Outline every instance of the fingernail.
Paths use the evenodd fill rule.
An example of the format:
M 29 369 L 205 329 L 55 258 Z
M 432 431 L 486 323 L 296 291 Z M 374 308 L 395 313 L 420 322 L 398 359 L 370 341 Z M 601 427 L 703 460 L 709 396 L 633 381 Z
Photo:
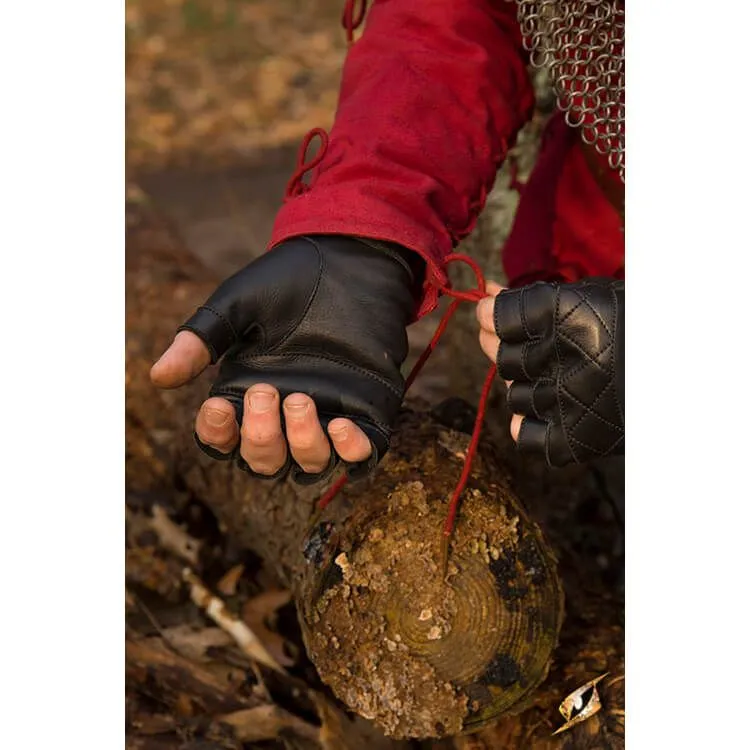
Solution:
M 310 404 L 308 401 L 291 401 L 287 400 L 285 403 L 285 410 L 289 418 L 295 420 L 299 420 L 303 419 L 309 410 Z
M 337 425 L 339 426 L 329 428 L 329 434 L 339 439 L 343 439 L 347 436 L 348 430 L 348 425 Z
M 231 415 L 221 410 L 207 408 L 205 411 L 205 417 L 208 424 L 213 427 L 222 427 L 228 422 L 231 417 Z
M 259 391 L 251 393 L 250 398 L 250 402 L 251 410 L 256 413 L 264 413 L 270 411 L 273 405 L 274 399 L 274 395 L 263 391 Z

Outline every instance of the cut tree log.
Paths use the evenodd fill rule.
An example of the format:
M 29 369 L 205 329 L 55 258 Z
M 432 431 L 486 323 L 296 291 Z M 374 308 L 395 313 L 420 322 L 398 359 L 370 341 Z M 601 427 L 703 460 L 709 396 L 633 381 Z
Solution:
M 145 493 L 182 488 L 205 503 L 236 542 L 260 555 L 294 591 L 308 650 L 322 677 L 348 707 L 377 722 L 393 735 L 431 737 L 471 730 L 475 734 L 455 739 L 457 748 L 622 747 L 621 700 L 606 698 L 601 713 L 553 739 L 549 736 L 563 721 L 555 709 L 569 692 L 606 671 L 614 678 L 623 674 L 622 602 L 602 575 L 596 553 L 617 543 L 620 532 L 612 518 L 597 531 L 591 555 L 576 540 L 593 522 L 575 517 L 600 497 L 586 467 L 551 472 L 538 461 L 517 456 L 507 435 L 504 406 L 495 402 L 464 497 L 451 552 L 451 565 L 446 581 L 438 573 L 438 545 L 441 521 L 461 469 L 473 417 L 472 409 L 456 399 L 435 405 L 408 400 L 388 455 L 374 475 L 345 489 L 320 517 L 315 503 L 325 488 L 253 480 L 227 462 L 214 462 L 199 451 L 192 440 L 193 415 L 208 392 L 213 367 L 182 390 L 157 391 L 147 379 L 151 364 L 171 340 L 177 327 L 213 290 L 217 281 L 188 253 L 167 226 L 143 207 L 130 211 L 126 274 L 127 310 L 127 485 L 130 492 Z M 567 617 L 562 627 L 562 588 L 565 592 Z

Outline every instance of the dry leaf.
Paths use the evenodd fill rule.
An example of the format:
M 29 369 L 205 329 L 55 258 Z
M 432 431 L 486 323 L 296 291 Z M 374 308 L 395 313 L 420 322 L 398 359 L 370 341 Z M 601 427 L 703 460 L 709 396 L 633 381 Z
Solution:
M 201 544 L 180 527 L 172 521 L 164 508 L 155 504 L 152 509 L 152 518 L 150 522 L 150 527 L 157 535 L 162 546 L 192 565 L 197 565 Z
M 219 627 L 212 627 L 196 630 L 188 625 L 179 625 L 162 630 L 162 635 L 172 647 L 186 657 L 198 661 L 207 661 L 207 653 L 210 648 L 220 648 L 234 645 L 235 641 L 231 636 Z
M 558 734 L 586 720 L 599 712 L 602 706 L 596 685 L 610 673 L 605 673 L 581 686 L 568 695 L 559 706 L 559 710 L 566 722 L 554 732 L 553 736 Z
M 217 584 L 217 589 L 223 596 L 233 596 L 236 592 L 239 581 L 243 574 L 245 569 L 243 564 L 238 564 L 224 574 Z
M 270 590 L 248 600 L 245 604 L 242 611 L 242 618 L 257 635 L 269 652 L 282 666 L 289 667 L 295 664 L 296 658 L 290 656 L 289 651 L 293 647 L 280 634 L 271 629 L 276 611 L 291 601 L 291 592 L 284 590 Z

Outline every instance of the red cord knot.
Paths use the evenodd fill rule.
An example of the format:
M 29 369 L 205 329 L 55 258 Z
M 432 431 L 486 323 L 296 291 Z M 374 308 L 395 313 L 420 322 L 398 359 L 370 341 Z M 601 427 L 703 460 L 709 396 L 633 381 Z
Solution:
M 471 268 L 476 278 L 476 288 L 465 290 L 454 290 L 449 281 L 444 284 L 436 284 L 438 291 L 453 299 L 440 321 L 430 342 L 420 356 L 406 379 L 405 392 L 408 391 L 437 345 L 455 311 L 462 302 L 476 303 L 487 295 L 485 278 L 477 262 L 465 254 L 456 253 L 446 256 L 444 267 L 454 263 L 463 262 Z M 492 364 L 488 370 L 482 389 L 473 430 L 462 471 L 450 501 L 443 529 L 442 536 L 446 551 L 452 534 L 462 495 L 469 478 L 472 464 L 478 448 L 480 434 L 486 413 L 488 399 L 496 374 L 496 365 Z M 348 477 L 344 474 L 334 483 L 318 502 L 319 511 L 323 510 L 346 484 Z
M 314 128 L 307 133 L 300 146 L 295 170 L 288 182 L 284 197 L 285 202 L 301 195 L 308 191 L 312 186 L 304 182 L 305 175 L 311 170 L 315 169 L 322 161 L 328 149 L 329 139 L 327 132 L 322 128 Z M 316 137 L 320 139 L 320 147 L 311 160 L 307 162 L 307 153 L 313 141 Z
M 360 27 L 364 20 L 367 10 L 368 0 L 346 0 L 342 14 L 341 23 L 346 32 L 347 44 L 352 45 L 354 41 L 354 32 Z

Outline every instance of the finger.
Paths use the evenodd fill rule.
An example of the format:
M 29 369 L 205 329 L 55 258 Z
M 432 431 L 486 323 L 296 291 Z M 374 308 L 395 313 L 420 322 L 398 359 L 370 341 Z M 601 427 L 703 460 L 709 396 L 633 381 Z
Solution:
M 282 428 L 280 413 L 280 397 L 278 391 L 270 385 L 258 384 L 248 389 L 245 395 L 241 433 L 240 454 L 251 469 L 256 473 L 270 476 L 279 471 L 286 461 L 287 447 Z
M 239 426 L 237 422 L 235 409 L 231 403 L 224 398 L 214 397 L 205 401 L 201 407 L 196 418 L 195 431 L 200 441 L 222 453 L 228 453 L 233 450 L 239 439 Z
M 190 331 L 179 331 L 173 342 L 151 369 L 150 376 L 153 383 L 159 388 L 174 388 L 183 385 L 199 374 L 210 364 L 211 356 L 208 349 L 201 339 Z
M 481 329 L 495 334 L 494 317 L 494 297 L 485 297 L 478 302 L 476 306 L 476 317 Z
M 564 433 L 561 427 L 552 423 L 524 417 L 520 425 L 516 441 L 519 451 L 543 455 L 550 466 L 561 467 L 575 460 L 566 441 Z
M 514 380 L 530 381 L 543 376 L 551 376 L 555 353 L 553 340 L 549 338 L 534 342 L 526 342 L 522 344 L 512 344 L 502 338 L 497 357 L 497 366 L 499 375 L 506 380 Z
M 545 419 L 551 416 L 551 411 L 556 407 L 556 399 L 554 385 L 550 382 L 537 380 L 532 383 L 524 382 L 515 382 L 509 389 L 507 398 L 508 408 L 513 414 L 534 416 L 540 419 Z
M 309 396 L 301 393 L 295 393 L 287 397 L 284 401 L 283 407 L 286 424 L 286 433 L 289 446 L 294 459 L 304 472 L 313 474 L 321 472 L 328 467 L 331 457 L 331 449 L 329 441 L 319 421 L 315 404 Z
M 510 425 L 510 430 L 511 436 L 515 442 L 518 442 L 519 434 L 524 420 L 524 416 L 517 414 L 513 414 Z
M 481 328 L 479 335 L 479 341 L 481 349 L 484 353 L 493 363 L 497 361 L 499 346 L 500 348 L 500 341 L 494 333 L 491 333 Z
M 348 419 L 338 418 L 331 420 L 328 429 L 328 433 L 335 449 L 340 458 L 347 462 L 356 463 L 363 461 L 370 457 L 372 453 L 372 446 L 368 437 L 355 423 Z
M 495 334 L 494 317 L 494 298 L 503 288 L 498 284 L 494 282 L 487 282 L 486 289 L 488 295 L 478 302 L 476 308 L 476 316 L 481 328 Z
M 548 334 L 552 326 L 557 288 L 554 284 L 538 282 L 529 286 L 516 289 L 506 289 L 495 297 L 493 321 L 495 332 L 501 340 L 511 343 L 519 343 Z

